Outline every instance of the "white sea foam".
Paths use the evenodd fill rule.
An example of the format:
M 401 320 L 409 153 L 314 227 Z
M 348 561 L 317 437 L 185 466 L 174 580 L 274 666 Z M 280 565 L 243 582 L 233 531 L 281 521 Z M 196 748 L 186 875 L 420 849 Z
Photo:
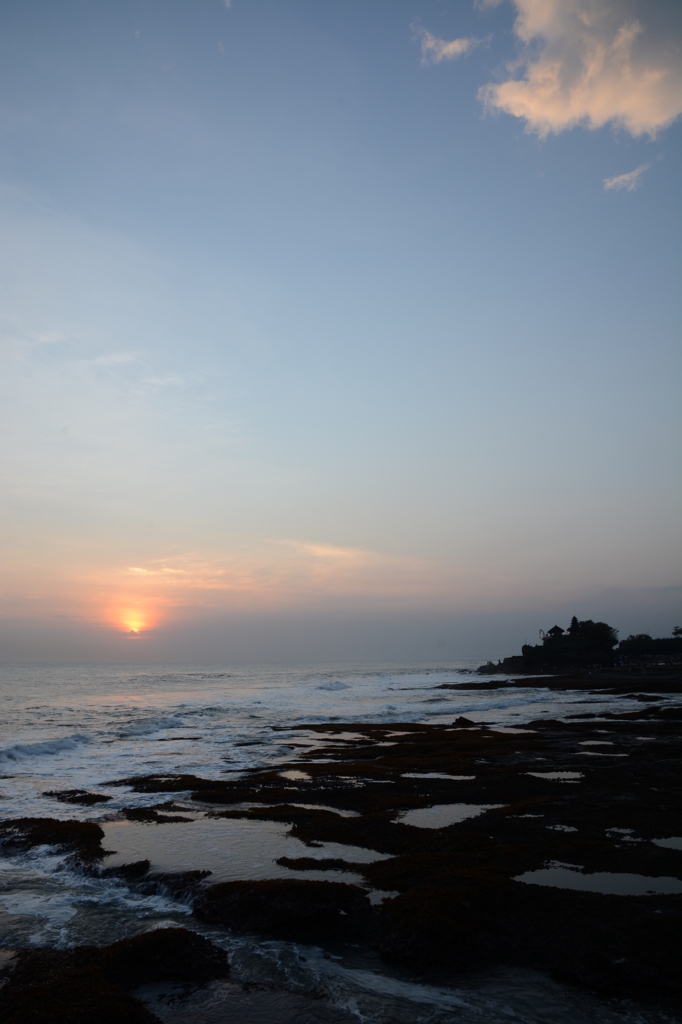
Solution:
M 56 755 L 75 750 L 79 746 L 90 741 L 87 736 L 80 734 L 74 734 L 69 736 L 32 743 L 17 743 L 0 750 L 0 764 L 4 765 L 31 760 L 35 758 Z

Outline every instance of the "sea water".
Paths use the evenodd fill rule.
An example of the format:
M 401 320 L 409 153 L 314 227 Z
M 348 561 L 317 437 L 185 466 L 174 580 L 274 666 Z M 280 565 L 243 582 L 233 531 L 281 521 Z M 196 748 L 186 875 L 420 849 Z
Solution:
M 530 688 L 469 691 L 438 689 L 442 683 L 471 682 L 470 666 L 154 667 L 28 667 L 0 669 L 0 818 L 49 817 L 97 821 L 105 828 L 106 866 L 149 856 L 153 870 L 211 869 L 214 880 L 253 877 L 304 877 L 359 881 L 353 873 L 291 872 L 275 863 L 279 856 L 341 857 L 362 862 L 383 856 L 375 851 L 330 844 L 311 850 L 289 835 L 286 824 L 210 818 L 187 804 L 192 822 L 162 825 L 125 822 L 124 807 L 155 804 L 166 798 L 111 785 L 116 780 L 153 773 L 191 773 L 207 778 L 231 778 L 253 768 L 273 768 L 296 760 L 297 754 L 330 740 L 292 727 L 324 723 L 450 723 L 459 715 L 500 728 L 517 729 L 534 719 L 561 718 L 574 714 L 633 710 L 628 698 Z M 143 896 L 120 879 L 92 877 L 75 868 L 68 857 L 47 846 L 0 857 L 0 946 L 104 944 L 151 927 L 173 924 L 197 928 L 230 951 L 234 979 L 263 981 L 318 997 L 366 1022 L 417 1020 L 428 1022 L 508 1021 L 623 1021 L 631 1012 L 622 1006 L 616 1010 L 524 971 L 484 976 L 458 989 L 420 984 L 357 951 L 338 961 L 291 944 L 258 942 L 197 924 L 188 903 L 169 894 Z M 108 802 L 88 807 L 61 803 L 46 792 L 77 788 L 112 797 Z M 632 1011 L 632 1021 L 660 1019 Z

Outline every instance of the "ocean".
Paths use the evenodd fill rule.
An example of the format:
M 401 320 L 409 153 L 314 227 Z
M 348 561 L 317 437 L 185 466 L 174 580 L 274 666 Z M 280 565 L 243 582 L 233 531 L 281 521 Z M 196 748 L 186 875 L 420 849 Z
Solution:
M 441 690 L 439 684 L 471 681 L 472 666 L 269 666 L 256 667 L 185 667 L 151 666 L 6 667 L 0 670 L 0 818 L 47 817 L 97 821 L 105 830 L 106 867 L 148 857 L 154 871 L 210 870 L 215 881 L 243 878 L 293 877 L 294 873 L 276 863 L 278 857 L 312 856 L 367 860 L 373 852 L 329 843 L 310 851 L 280 823 L 207 818 L 198 808 L 190 808 L 191 822 L 166 824 L 131 823 L 123 809 L 159 803 L 159 794 L 137 794 L 115 782 L 141 774 L 186 773 L 208 778 L 229 778 L 252 768 L 274 767 L 322 743 L 321 737 L 292 727 L 324 723 L 449 723 L 459 716 L 505 729 L 519 728 L 537 718 L 560 718 L 580 712 L 632 711 L 632 699 L 538 688 L 479 691 Z M 457 987 L 430 983 L 390 969 L 369 954 L 355 949 L 339 960 L 320 949 L 281 942 L 262 942 L 203 925 L 191 917 L 191 906 L 169 893 L 144 895 L 121 879 L 84 873 L 51 846 L 0 857 L 0 946 L 67 946 L 84 943 L 105 944 L 149 928 L 172 924 L 193 927 L 229 950 L 233 980 L 265 984 L 316 998 L 365 1022 L 502 1022 L 663 1021 L 664 1016 L 596 1000 L 529 971 L 503 971 L 468 979 Z M 66 804 L 47 794 L 67 790 L 85 790 L 111 798 L 92 806 Z M 334 873 L 313 871 L 295 876 L 334 880 Z

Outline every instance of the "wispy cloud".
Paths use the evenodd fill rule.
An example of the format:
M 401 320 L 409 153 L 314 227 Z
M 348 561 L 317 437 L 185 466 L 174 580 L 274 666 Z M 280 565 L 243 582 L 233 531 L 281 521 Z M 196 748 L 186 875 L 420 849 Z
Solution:
M 372 553 L 360 548 L 342 547 L 326 543 L 285 540 L 280 543 L 310 558 L 335 562 L 347 562 L 365 563 L 372 559 Z
M 148 377 L 143 378 L 141 382 L 143 384 L 152 385 L 160 387 L 177 386 L 181 386 L 184 384 L 184 380 L 181 376 L 173 375 L 157 376 L 153 375 Z
M 448 41 L 435 36 L 422 26 L 416 23 L 411 26 L 413 38 L 420 40 L 421 50 L 421 64 L 426 65 L 439 63 L 444 60 L 454 60 L 468 53 L 486 41 L 477 38 L 463 37 Z
M 134 354 L 125 352 L 111 352 L 94 357 L 81 360 L 83 364 L 91 366 L 111 366 L 136 362 L 137 358 Z
M 641 175 L 652 166 L 649 162 L 629 172 L 604 179 L 604 190 L 618 190 L 633 191 L 638 187 L 641 182 Z
M 682 114 L 682 67 L 679 38 L 647 26 L 631 16 L 630 7 L 622 0 L 512 0 L 518 12 L 514 27 L 517 38 L 527 48 L 519 60 L 509 66 L 510 78 L 500 83 L 489 83 L 478 92 L 487 109 L 505 112 L 526 121 L 526 129 L 542 137 L 581 125 L 594 130 L 610 123 L 629 132 L 632 136 L 655 135 Z M 646 21 L 647 7 L 641 9 Z
M 375 596 L 403 600 L 407 594 L 412 599 L 448 588 L 442 568 L 427 560 L 321 542 L 271 538 L 227 553 L 177 553 L 129 567 L 122 572 L 109 569 L 110 586 L 119 596 L 107 603 L 107 609 L 135 601 L 157 609 L 197 602 L 205 606 L 226 607 L 233 603 L 278 606 L 330 599 Z

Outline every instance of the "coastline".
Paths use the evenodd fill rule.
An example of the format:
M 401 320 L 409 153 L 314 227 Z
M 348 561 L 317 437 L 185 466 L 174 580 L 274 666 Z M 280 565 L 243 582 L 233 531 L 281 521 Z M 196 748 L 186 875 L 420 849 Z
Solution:
M 215 883 L 198 862 L 186 863 L 184 871 L 159 874 L 146 862 L 106 868 L 101 827 L 93 823 L 22 819 L 0 823 L 4 845 L 27 849 L 46 840 L 68 850 L 85 871 L 118 873 L 132 887 L 171 892 L 193 906 L 188 926 L 224 928 L 269 939 L 319 944 L 338 957 L 348 945 L 359 945 L 395 968 L 444 984 L 485 969 L 514 968 L 537 971 L 606 999 L 628 1000 L 667 1012 L 682 1013 L 682 994 L 674 952 L 682 914 L 682 890 L 648 895 L 588 891 L 591 885 L 627 885 L 642 877 L 653 890 L 682 876 L 681 850 L 663 845 L 680 821 L 679 763 L 682 750 L 682 708 L 642 708 L 636 700 L 645 678 L 611 671 L 581 680 L 573 676 L 525 679 L 523 685 L 579 688 L 633 694 L 632 712 L 595 714 L 587 707 L 564 721 L 531 721 L 522 729 L 500 729 L 457 719 L 451 724 L 338 722 L 298 727 L 319 740 L 273 768 L 251 770 L 236 779 L 220 780 L 185 775 L 139 776 L 117 782 L 139 793 L 158 794 L 159 800 L 131 822 L 139 829 L 177 828 L 200 812 L 208 822 L 250 821 L 281 824 L 310 849 L 312 857 L 287 858 L 288 878 Z M 313 856 L 319 843 L 335 843 L 383 855 L 363 863 L 338 857 L 325 861 Z M 30 997 L 13 979 L 12 965 L 27 955 L 22 952 L 8 962 L 0 1003 Z M 452 824 L 424 820 L 431 807 L 455 809 Z M 681 686 L 673 670 L 671 679 L 645 677 L 650 688 Z M 572 889 L 535 883 L 548 871 Z M 311 865 L 335 881 L 308 880 Z M 460 689 L 490 687 L 490 683 L 451 684 Z M 341 880 L 344 876 L 359 878 L 359 886 Z M 500 686 L 521 685 L 522 680 L 507 680 Z

